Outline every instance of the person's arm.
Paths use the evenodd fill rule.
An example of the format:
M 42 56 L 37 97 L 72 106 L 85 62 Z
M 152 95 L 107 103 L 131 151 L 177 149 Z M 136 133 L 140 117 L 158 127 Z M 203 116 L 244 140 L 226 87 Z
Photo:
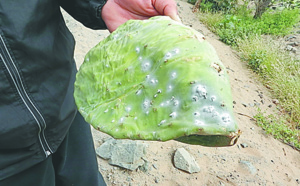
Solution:
M 163 15 L 169 16 L 173 19 L 179 21 L 180 20 L 177 14 L 177 8 L 175 0 L 107 0 L 60 0 L 60 5 L 72 16 L 77 20 L 87 27 L 94 29 L 104 29 L 108 28 L 110 32 L 114 31 L 116 28 L 130 19 L 147 19 L 154 16 Z
M 60 6 L 74 18 L 78 21 L 80 22 L 87 27 L 93 29 L 105 29 L 107 28 L 105 23 L 102 18 L 101 13 L 103 7 L 107 0 L 59 0 Z
M 175 0 L 108 0 L 104 6 L 102 10 L 102 17 L 106 24 L 110 32 L 114 31 L 118 26 L 130 19 L 147 19 L 154 16 L 163 15 L 169 16 L 173 19 L 180 22 L 180 20 L 177 14 L 177 8 Z

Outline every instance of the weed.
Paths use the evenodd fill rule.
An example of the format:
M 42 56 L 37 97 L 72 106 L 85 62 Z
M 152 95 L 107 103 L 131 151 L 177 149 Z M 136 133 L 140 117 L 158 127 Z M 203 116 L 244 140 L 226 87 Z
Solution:
M 300 150 L 300 131 L 296 129 L 292 129 L 287 126 L 286 123 L 286 119 L 281 116 L 282 117 L 276 117 L 273 115 L 264 116 L 264 112 L 263 114 L 260 109 L 257 115 L 253 116 L 256 120 L 257 125 L 263 128 L 267 134 L 270 134 L 274 136 L 274 138 L 281 140 L 282 142 L 294 147 L 299 150 Z
M 283 119 L 274 118 L 270 116 L 264 118 L 260 113 L 256 116 L 258 121 L 263 128 L 269 133 L 289 144 L 299 147 L 300 113 L 300 60 L 292 58 L 282 47 L 282 43 L 276 41 L 282 36 L 288 34 L 293 25 L 300 20 L 300 9 L 285 9 L 281 11 L 273 11 L 269 10 L 259 19 L 255 19 L 250 15 L 250 11 L 245 11 L 245 6 L 242 6 L 230 14 L 219 13 L 215 14 L 204 12 L 201 13 L 200 20 L 206 24 L 213 32 L 217 33 L 222 41 L 227 44 L 232 46 L 239 51 L 242 60 L 246 61 L 251 69 L 258 73 L 262 79 L 263 83 L 268 85 L 274 97 L 280 101 L 280 105 L 284 110 L 287 117 Z M 218 19 L 213 19 L 216 14 Z

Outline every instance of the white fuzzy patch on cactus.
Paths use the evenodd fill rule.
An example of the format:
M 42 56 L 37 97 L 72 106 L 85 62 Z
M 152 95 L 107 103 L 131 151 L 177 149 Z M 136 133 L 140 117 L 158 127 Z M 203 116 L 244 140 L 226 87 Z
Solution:
M 237 126 L 232 109 L 232 102 L 230 86 L 225 67 L 220 61 L 213 47 L 205 40 L 204 36 L 191 28 L 176 22 L 167 17 L 158 16 L 144 21 L 131 20 L 122 25 L 107 38 L 89 51 L 76 77 L 74 97 L 79 110 L 87 122 L 99 130 L 117 138 L 124 138 L 165 141 L 172 139 L 179 139 L 184 142 L 210 146 L 221 146 L 232 145 L 232 139 L 239 135 Z M 205 140 L 202 136 L 208 136 Z

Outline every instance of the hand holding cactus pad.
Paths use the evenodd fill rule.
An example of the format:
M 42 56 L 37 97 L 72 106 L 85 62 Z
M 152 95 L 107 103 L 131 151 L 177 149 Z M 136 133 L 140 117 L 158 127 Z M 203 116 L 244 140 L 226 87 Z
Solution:
M 235 144 L 240 134 L 237 127 L 232 109 L 232 102 L 230 85 L 225 68 L 219 59 L 213 47 L 205 40 L 204 36 L 192 29 L 174 21 L 167 17 L 159 16 L 146 20 L 130 20 L 121 26 L 108 37 L 89 51 L 77 75 L 75 85 L 75 99 L 79 110 L 87 122 L 91 124 L 94 128 L 110 135 L 115 138 L 165 141 L 173 139 L 186 143 L 208 146 L 226 146 Z

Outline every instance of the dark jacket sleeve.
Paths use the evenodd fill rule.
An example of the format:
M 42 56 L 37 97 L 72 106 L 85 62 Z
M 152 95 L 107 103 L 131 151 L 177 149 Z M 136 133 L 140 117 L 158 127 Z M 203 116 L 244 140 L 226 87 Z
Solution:
M 107 28 L 105 23 L 101 17 L 101 11 L 103 7 L 107 0 L 59 0 L 60 4 L 61 7 L 67 12 L 75 19 L 80 22 L 87 27 L 93 29 L 105 29 Z

